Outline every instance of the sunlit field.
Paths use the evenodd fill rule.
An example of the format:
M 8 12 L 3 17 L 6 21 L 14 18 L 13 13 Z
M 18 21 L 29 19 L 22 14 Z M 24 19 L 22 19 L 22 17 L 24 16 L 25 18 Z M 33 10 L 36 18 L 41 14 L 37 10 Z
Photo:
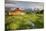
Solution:
M 17 30 L 30 29 L 34 29 L 43 28 L 44 26 L 44 18 L 43 20 L 44 17 L 43 16 L 45 15 L 41 14 L 26 14 L 24 15 L 11 16 L 8 16 L 8 14 L 5 18 L 6 24 L 6 28 L 9 30 Z

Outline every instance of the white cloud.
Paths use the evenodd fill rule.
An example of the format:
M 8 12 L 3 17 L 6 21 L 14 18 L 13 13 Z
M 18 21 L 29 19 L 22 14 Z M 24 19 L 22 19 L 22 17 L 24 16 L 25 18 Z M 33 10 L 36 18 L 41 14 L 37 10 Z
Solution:
M 16 7 L 16 5 L 14 4 L 5 4 L 5 7 Z

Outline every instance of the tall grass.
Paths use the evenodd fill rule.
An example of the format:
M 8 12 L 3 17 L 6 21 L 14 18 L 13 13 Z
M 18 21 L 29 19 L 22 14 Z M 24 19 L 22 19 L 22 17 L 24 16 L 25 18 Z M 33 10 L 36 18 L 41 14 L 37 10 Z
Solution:
M 27 14 L 23 15 L 13 16 L 7 16 L 5 17 L 5 21 L 6 23 L 5 24 L 8 30 L 9 29 L 14 29 L 12 30 L 16 29 L 14 30 L 19 29 L 33 29 L 32 22 L 34 24 L 34 28 L 43 28 L 44 25 L 42 24 L 44 24 L 43 19 L 44 21 L 43 16 L 43 14 Z

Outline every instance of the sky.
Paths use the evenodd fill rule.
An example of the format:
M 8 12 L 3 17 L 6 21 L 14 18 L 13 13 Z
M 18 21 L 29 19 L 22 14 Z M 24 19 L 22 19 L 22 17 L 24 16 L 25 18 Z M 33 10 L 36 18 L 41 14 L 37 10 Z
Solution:
M 44 3 L 42 2 L 33 2 L 29 1 L 31 2 L 27 1 L 21 1 L 9 0 L 5 0 L 5 7 L 11 7 L 16 8 L 16 7 L 28 9 L 29 8 L 35 9 L 34 8 L 44 9 Z

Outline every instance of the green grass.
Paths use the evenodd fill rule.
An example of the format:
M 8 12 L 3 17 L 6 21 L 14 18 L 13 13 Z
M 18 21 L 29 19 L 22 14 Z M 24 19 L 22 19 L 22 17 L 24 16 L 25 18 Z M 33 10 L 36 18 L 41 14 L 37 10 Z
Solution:
M 5 17 L 5 21 L 7 25 L 7 29 L 32 29 L 32 21 L 35 25 L 35 28 L 43 28 L 43 23 L 44 25 L 43 18 L 43 14 L 27 14 L 23 15 L 13 16 L 7 16 Z

